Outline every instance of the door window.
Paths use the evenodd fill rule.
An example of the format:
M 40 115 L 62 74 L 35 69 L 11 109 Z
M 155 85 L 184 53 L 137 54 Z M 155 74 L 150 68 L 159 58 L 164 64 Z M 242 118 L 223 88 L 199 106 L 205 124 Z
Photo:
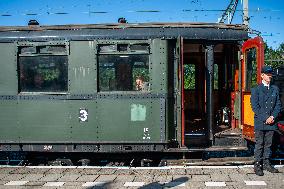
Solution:
M 257 67 L 256 52 L 256 48 L 250 48 L 252 49 L 247 49 L 245 54 L 246 66 L 247 67 L 246 72 L 246 84 L 245 91 L 251 91 L 251 88 L 255 87 L 257 84 Z

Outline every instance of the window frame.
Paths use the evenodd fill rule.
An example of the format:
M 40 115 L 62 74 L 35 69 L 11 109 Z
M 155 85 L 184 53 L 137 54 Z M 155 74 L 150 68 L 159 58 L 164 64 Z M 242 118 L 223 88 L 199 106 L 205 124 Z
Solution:
M 16 62 L 17 66 L 18 84 L 18 95 L 66 95 L 70 94 L 69 89 L 69 62 L 70 49 L 70 45 L 68 41 L 51 41 L 49 42 L 17 42 L 16 47 L 17 58 Z M 21 91 L 20 65 L 19 58 L 20 57 L 37 57 L 40 56 L 66 56 L 67 58 L 67 81 L 66 86 L 67 84 L 67 90 L 65 91 Z M 23 47 L 39 47 L 42 46 L 65 46 L 66 51 L 65 52 L 55 53 L 21 53 L 20 50 Z
M 97 79 L 97 93 L 100 94 L 138 94 L 144 93 L 142 94 L 147 94 L 151 93 L 152 90 L 150 81 L 151 81 L 152 76 L 151 71 L 152 62 L 151 61 L 152 50 L 151 45 L 151 40 L 100 40 L 96 40 L 95 51 L 96 55 Z M 148 55 L 148 60 L 149 68 L 148 66 L 149 72 L 149 81 L 150 87 L 148 91 L 138 90 L 124 91 L 120 90 L 106 91 L 100 91 L 99 78 L 100 77 L 99 72 L 99 56 L 102 55 L 126 55 L 124 56 L 131 55 Z M 100 52 L 100 46 L 103 45 L 116 45 L 116 46 L 118 50 L 118 45 L 126 45 L 126 43 L 129 47 L 132 45 L 147 45 L 148 47 L 147 53 L 146 51 L 133 51 L 132 52 L 130 48 L 127 48 L 127 51 L 120 51 L 104 52 Z

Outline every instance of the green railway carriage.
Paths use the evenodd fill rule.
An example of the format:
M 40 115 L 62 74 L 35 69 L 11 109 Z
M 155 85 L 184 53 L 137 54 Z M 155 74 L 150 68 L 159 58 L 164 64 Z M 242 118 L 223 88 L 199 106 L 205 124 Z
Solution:
M 248 133 L 252 127 L 242 116 L 241 111 L 245 110 L 241 100 L 244 92 L 249 92 L 249 83 L 255 82 L 243 76 L 248 73 L 257 75 L 254 69 L 242 69 L 243 65 L 239 58 L 242 41 L 249 39 L 246 29 L 243 25 L 172 23 L 131 24 L 90 25 L 41 26 L 13 27 L 0 27 L 0 151 L 38 151 L 61 152 L 150 152 L 189 151 L 211 147 L 243 147 L 243 138 L 254 140 Z M 254 48 L 254 55 L 261 50 L 261 41 Z M 248 62 L 244 63 L 255 67 L 255 62 Z M 219 111 L 221 109 L 220 119 L 215 116 Z M 223 107 L 230 109 L 227 113 Z M 224 137 L 229 133 L 229 138 Z

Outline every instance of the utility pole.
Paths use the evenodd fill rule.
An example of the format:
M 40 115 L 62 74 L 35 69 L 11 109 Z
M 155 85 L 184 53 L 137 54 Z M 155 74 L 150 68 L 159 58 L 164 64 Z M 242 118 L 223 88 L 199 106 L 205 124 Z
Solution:
M 243 0 L 243 24 L 247 26 L 249 26 L 249 21 L 248 10 L 249 12 L 248 5 L 248 0 Z
M 221 17 L 219 18 L 218 19 L 218 23 L 224 23 L 226 19 L 228 20 L 228 24 L 231 24 L 236 10 L 236 8 L 238 4 L 239 0 L 231 0 L 230 3 L 226 9 L 223 13 Z
M 227 21 L 228 19 L 228 24 L 231 24 L 232 21 L 238 4 L 239 0 L 230 0 L 230 2 L 228 6 L 224 12 L 223 12 L 222 16 L 218 19 L 218 23 L 224 23 L 226 19 Z M 249 27 L 249 21 L 248 10 L 249 12 L 248 5 L 248 1 L 250 0 L 241 0 L 241 2 L 243 5 L 243 24 L 248 27 Z

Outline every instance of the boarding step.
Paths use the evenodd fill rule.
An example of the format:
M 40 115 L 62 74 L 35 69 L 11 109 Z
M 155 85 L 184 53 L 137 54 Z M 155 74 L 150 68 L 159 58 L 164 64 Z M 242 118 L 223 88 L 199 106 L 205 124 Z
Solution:
M 253 157 L 224 157 L 220 158 L 211 158 L 206 160 L 202 159 L 166 159 L 161 161 L 163 161 L 163 165 L 172 166 L 214 166 L 214 168 L 218 168 L 216 166 L 241 165 L 248 165 L 253 164 L 254 160 Z M 225 167 L 221 167 L 219 168 L 224 168 Z
M 220 132 L 214 134 L 214 145 L 217 146 L 227 146 L 238 147 L 242 147 L 246 146 L 245 140 L 242 138 L 242 134 L 240 129 L 227 129 L 227 130 Z
M 203 159 L 221 158 L 227 158 L 232 157 L 230 158 L 236 157 L 240 158 L 241 157 L 252 157 L 253 155 L 250 150 L 246 147 L 238 146 L 239 147 L 227 146 L 212 146 L 212 147 L 205 149 L 204 153 L 203 154 Z
M 247 151 L 248 149 L 247 147 L 243 146 L 217 146 L 216 145 L 212 146 L 207 148 L 206 147 L 204 151 L 211 152 L 215 151 L 214 152 L 230 151 Z
M 198 132 L 193 133 L 186 133 L 185 136 L 185 145 L 189 147 L 197 147 L 206 146 L 208 143 L 208 136 L 207 138 L 206 133 L 202 132 Z

